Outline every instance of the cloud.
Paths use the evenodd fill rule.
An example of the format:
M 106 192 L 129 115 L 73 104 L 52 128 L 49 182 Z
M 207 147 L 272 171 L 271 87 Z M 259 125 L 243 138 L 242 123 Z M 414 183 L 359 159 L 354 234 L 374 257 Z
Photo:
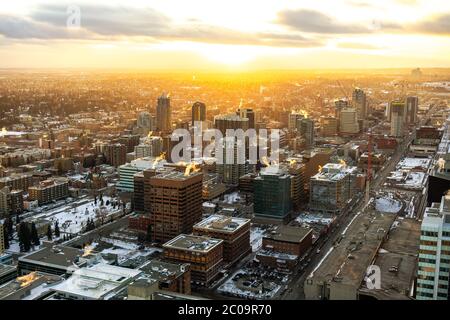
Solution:
M 333 19 L 326 15 L 314 10 L 298 9 L 300 10 L 285 10 L 278 13 L 278 22 L 296 30 L 307 32 L 316 33 L 339 34 L 344 34 L 351 33 L 355 34 L 362 33 L 367 33 L 371 31 L 369 28 L 354 24 L 344 24 L 334 21 Z
M 347 49 L 351 49 L 370 50 L 376 50 L 383 49 L 383 47 L 381 47 L 369 44 L 364 43 L 352 42 L 342 42 L 337 44 L 337 48 Z
M 101 5 L 84 5 L 80 7 L 81 14 L 80 19 L 81 29 L 68 29 L 65 23 L 68 17 L 67 6 L 61 5 L 41 5 L 31 12 L 30 16 L 25 18 L 12 16 L 7 16 L 0 20 L 0 34 L 8 38 L 25 39 L 78 39 L 99 40 L 106 39 L 113 40 L 119 37 L 137 37 L 144 38 L 148 41 L 169 41 L 173 40 L 223 44 L 234 44 L 257 45 L 288 47 L 307 47 L 324 45 L 322 41 L 306 37 L 298 33 L 248 33 L 213 25 L 203 24 L 194 19 L 182 24 L 175 24 L 170 18 L 159 12 L 149 8 L 140 9 Z
M 431 17 L 423 21 L 413 25 L 409 28 L 413 31 L 424 33 L 442 35 L 450 35 L 450 13 L 445 13 L 447 14 L 443 14 Z

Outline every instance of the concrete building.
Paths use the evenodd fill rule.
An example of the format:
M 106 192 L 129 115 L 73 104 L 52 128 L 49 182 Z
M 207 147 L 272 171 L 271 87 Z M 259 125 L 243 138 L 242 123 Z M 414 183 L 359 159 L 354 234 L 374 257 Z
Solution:
M 227 128 L 228 129 L 232 129 L 234 130 L 241 129 L 245 132 L 249 127 L 249 119 L 247 118 L 243 118 L 238 115 L 234 114 L 230 114 L 226 115 L 222 115 L 216 116 L 214 118 L 215 128 L 220 130 L 221 131 L 223 136 L 225 137 Z
M 181 263 L 191 263 L 191 274 L 192 284 L 199 286 L 209 286 L 217 277 L 223 263 L 223 240 L 200 236 L 182 234 L 164 244 L 164 256 L 166 259 L 175 261 Z
M 359 129 L 358 117 L 356 109 L 352 108 L 345 108 L 340 111 L 339 128 L 340 133 L 345 135 L 346 134 L 350 134 L 350 135 L 359 133 L 360 127 Z
M 3 222 L 1 220 L 0 223 L 0 255 L 4 253 L 3 252 L 5 251 L 4 243 L 5 245 L 4 239 L 5 235 Z
M 449 296 L 450 260 L 450 195 L 444 195 L 440 203 L 432 203 L 431 207 L 427 207 L 424 214 L 421 227 L 420 246 L 418 268 L 418 275 L 416 293 L 416 299 L 421 300 L 448 300 Z
M 419 105 L 419 102 L 418 97 L 412 96 L 406 98 L 406 123 L 409 124 L 415 124 L 417 121 L 417 117 Z
M 296 112 L 292 112 L 289 114 L 288 123 L 288 129 L 291 131 L 295 131 L 297 128 L 297 121 L 304 118 L 304 115 Z
M 260 174 L 254 180 L 254 211 L 256 217 L 283 220 L 289 215 L 292 209 L 291 188 L 291 177 L 287 169 L 280 166 L 268 166 L 270 167 L 262 168 Z
M 13 190 L 20 190 L 24 191 L 28 190 L 29 187 L 33 185 L 33 174 L 31 173 L 25 173 L 21 174 L 13 174 L 10 176 L 0 178 L 0 189 L 6 186 L 10 187 L 12 191 Z
M 29 196 L 28 200 L 38 200 L 39 205 L 51 202 L 57 200 L 63 199 L 69 196 L 69 184 L 67 178 L 55 178 L 39 182 L 39 185 L 30 187 L 28 190 Z
M 312 228 L 307 228 L 281 225 L 263 235 L 262 248 L 257 253 L 257 259 L 262 263 L 260 264 L 286 272 L 293 271 L 300 259 L 312 246 Z
M 114 143 L 116 144 L 109 144 L 104 147 L 104 151 L 105 157 L 107 163 L 112 166 L 117 167 L 126 163 L 127 147 L 128 146 L 118 143 Z
M 223 259 L 225 263 L 233 264 L 246 255 L 251 252 L 250 239 L 250 220 L 248 219 L 227 216 L 219 215 L 212 215 L 193 226 L 193 235 L 206 236 L 223 240 Z
M 199 121 L 201 122 L 206 121 L 206 105 L 203 103 L 198 101 L 194 103 L 192 107 L 192 123 L 191 121 L 192 126 L 194 126 L 194 122 Z
M 343 164 L 328 163 L 314 176 L 310 180 L 310 202 L 309 206 L 311 212 L 329 214 L 339 214 L 347 205 L 352 198 L 356 189 L 356 167 L 348 167 Z
M 391 110 L 391 124 L 390 135 L 394 137 L 401 137 L 404 135 L 403 131 L 403 127 L 405 119 L 406 112 L 405 103 L 401 102 L 397 102 L 393 101 L 395 102 L 391 102 L 390 106 Z
M 248 128 L 252 128 L 255 129 L 256 127 L 256 115 L 253 109 L 245 108 L 239 108 L 237 111 L 237 116 L 238 114 L 241 118 L 245 118 L 248 119 Z
M 202 213 L 202 184 L 203 174 L 198 172 L 191 173 L 186 175 L 178 170 L 169 172 L 158 174 L 149 179 L 150 187 L 149 193 L 150 197 L 150 209 L 153 221 L 152 226 L 152 233 L 153 241 L 165 242 L 173 238 L 182 233 L 191 233 L 193 225 L 200 221 Z
M 291 195 L 292 205 L 294 210 L 298 210 L 305 205 L 307 201 L 305 191 L 305 165 L 294 161 L 289 165 L 289 173 L 291 177 Z
M 135 174 L 143 171 L 152 167 L 156 159 L 148 156 L 147 158 L 138 159 L 134 160 L 129 163 L 119 166 L 118 170 L 119 174 L 119 182 L 117 185 L 117 190 L 124 192 L 134 192 L 134 176 Z
M 365 120 L 367 116 L 367 101 L 365 92 L 361 89 L 357 88 L 355 88 L 352 95 L 352 102 L 353 106 L 357 111 L 358 115 L 358 119 L 360 119 Z
M 326 137 L 334 136 L 338 134 L 338 121 L 336 117 L 322 117 L 320 118 L 321 132 L 321 136 Z
M 315 136 L 314 127 L 314 122 L 312 119 L 308 118 L 299 118 L 301 119 L 297 119 L 297 125 L 296 127 L 299 134 L 301 138 L 305 139 L 305 146 L 308 148 L 313 146 L 314 144 L 314 134 Z
M 158 98 L 157 102 L 156 113 L 156 126 L 158 131 L 170 132 L 172 129 L 172 109 L 170 103 L 170 96 L 165 93 L 164 93 Z

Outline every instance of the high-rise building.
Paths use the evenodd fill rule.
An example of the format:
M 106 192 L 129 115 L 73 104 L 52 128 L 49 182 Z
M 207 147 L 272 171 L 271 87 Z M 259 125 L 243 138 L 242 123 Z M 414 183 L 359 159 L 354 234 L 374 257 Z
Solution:
M 155 117 L 148 112 L 144 112 L 146 111 L 140 113 L 137 119 L 137 126 L 140 128 L 146 129 L 150 131 L 152 131 L 156 129 L 156 121 Z
M 116 144 L 109 144 L 105 146 L 104 145 L 104 150 L 105 158 L 107 163 L 112 166 L 117 167 L 126 163 L 127 146 L 119 143 L 114 143 Z
M 10 215 L 14 215 L 20 213 L 22 213 L 23 209 L 23 190 L 12 190 L 7 185 L 0 190 L 0 218 L 9 216 Z
M 140 136 L 138 135 L 123 135 L 118 139 L 118 143 L 125 145 L 127 148 L 127 153 L 133 152 L 135 146 L 139 145 L 140 141 Z
M 394 137 L 399 137 L 403 136 L 403 127 L 405 115 L 405 103 L 403 102 L 391 102 L 390 108 L 391 114 L 391 124 L 390 135 Z
M 195 102 L 192 107 L 192 125 L 194 125 L 194 122 L 199 121 L 201 122 L 206 121 L 206 106 L 204 103 L 200 102 Z
M 249 119 L 247 118 L 243 118 L 238 115 L 233 114 L 229 114 L 227 115 L 223 115 L 217 116 L 214 118 L 215 128 L 220 130 L 221 131 L 223 136 L 227 135 L 226 134 L 226 130 L 229 129 L 238 130 L 236 129 L 241 129 L 245 132 L 249 127 Z
M 406 98 L 406 123 L 409 124 L 413 124 L 417 122 L 418 104 L 418 97 L 411 96 Z
M 191 233 L 194 224 L 200 221 L 202 214 L 202 183 L 203 175 L 200 171 L 188 174 L 174 170 L 158 174 L 150 178 L 150 191 L 150 209 L 153 222 L 152 225 L 152 236 L 154 241 L 165 242 L 173 238 L 182 233 Z
M 335 100 L 335 116 L 338 120 L 339 123 L 340 118 L 340 114 L 343 109 L 345 109 L 349 108 L 349 104 L 348 100 L 340 99 L 339 100 Z
M 357 167 L 348 167 L 344 164 L 328 163 L 321 168 L 319 172 L 310 179 L 310 211 L 315 213 L 330 214 L 332 215 L 341 213 L 343 209 L 347 206 L 348 202 L 355 195 L 356 181 L 356 177 Z
M 353 106 L 357 111 L 359 120 L 360 119 L 365 120 L 367 115 L 367 101 L 365 92 L 361 89 L 357 88 L 354 89 L 352 96 L 352 100 Z
M 300 135 L 305 141 L 305 146 L 308 148 L 314 145 L 314 122 L 312 119 L 308 118 L 299 118 L 301 119 L 297 119 L 297 130 Z
M 340 121 L 339 130 L 341 134 L 357 134 L 359 131 L 359 126 L 357 112 L 354 108 L 345 108 L 340 111 Z
M 239 218 L 235 217 L 219 215 L 212 215 L 196 224 L 193 229 L 193 235 L 207 236 L 209 237 L 223 240 L 223 261 L 232 264 L 243 258 L 247 254 L 251 252 L 250 239 L 250 219 Z
M 242 118 L 247 118 L 248 120 L 248 128 L 256 129 L 256 116 L 254 111 L 252 110 L 254 109 L 246 108 L 239 108 L 237 111 L 237 115 L 238 115 Z
M 321 130 L 321 134 L 323 137 L 327 137 L 334 136 L 338 134 L 338 122 L 336 118 L 337 117 L 322 117 L 320 118 Z
M 170 96 L 164 93 L 158 98 L 157 102 L 156 113 L 156 124 L 157 130 L 162 131 L 167 131 L 165 132 L 171 131 L 172 127 L 172 111 L 170 103 Z
M 450 262 L 450 195 L 444 195 L 440 203 L 432 203 L 431 207 L 426 208 L 421 226 L 420 246 L 419 255 L 416 294 L 416 300 L 448 300 L 449 296 Z
M 293 162 L 293 163 L 289 165 L 289 173 L 291 177 L 291 197 L 294 210 L 299 210 L 306 202 L 306 198 L 304 186 L 305 184 L 305 165 L 297 162 Z
M 117 185 L 117 190 L 124 192 L 134 192 L 134 175 L 139 172 L 143 171 L 152 167 L 155 160 L 155 158 L 148 158 L 137 159 L 123 165 L 119 166 L 118 170 L 119 174 L 119 182 Z
M 7 186 L 11 188 L 11 190 L 21 190 L 26 191 L 29 187 L 33 185 L 33 174 L 31 173 L 19 173 L 15 174 L 12 174 L 11 176 L 0 178 L 0 188 Z
M 254 180 L 254 208 L 255 216 L 258 217 L 284 220 L 292 210 L 291 187 L 291 177 L 285 168 L 278 166 L 268 166 L 270 167 L 263 168 L 260 173 Z
M 297 121 L 304 118 L 304 115 L 295 112 L 291 112 L 289 115 L 288 122 L 288 129 L 291 131 L 293 131 L 297 129 Z

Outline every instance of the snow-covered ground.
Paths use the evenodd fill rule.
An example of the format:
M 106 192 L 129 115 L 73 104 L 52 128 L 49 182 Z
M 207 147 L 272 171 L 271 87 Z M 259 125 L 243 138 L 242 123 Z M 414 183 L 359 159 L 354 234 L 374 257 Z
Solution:
M 106 222 L 108 214 L 121 210 L 116 205 L 116 209 L 113 209 L 112 205 L 107 206 L 105 202 L 113 200 L 107 196 L 103 196 L 104 205 L 100 207 L 100 202 L 98 198 L 96 206 L 93 199 L 82 199 L 69 204 L 40 213 L 34 216 L 35 219 L 44 219 L 49 221 L 53 224 L 58 220 L 61 231 L 74 234 L 79 233 L 86 224 L 88 219 L 98 220 L 99 215 L 104 215 Z
M 375 204 L 375 208 L 377 211 L 389 213 L 396 213 L 400 210 L 402 206 L 401 202 L 392 198 L 388 197 L 384 197 L 376 199 Z
M 269 299 L 273 298 L 276 293 L 281 289 L 281 285 L 274 283 L 270 283 L 271 288 L 265 288 L 270 290 L 263 292 L 257 292 L 249 290 L 245 290 L 244 288 L 240 288 L 236 286 L 237 281 L 232 280 L 238 274 L 246 273 L 241 270 L 239 270 L 232 275 L 229 279 L 218 288 L 218 290 L 220 293 L 239 297 L 249 299 Z
M 335 218 L 327 217 L 322 216 L 324 215 L 314 214 L 300 214 L 295 220 L 299 223 L 315 224 L 319 224 L 328 226 L 329 225 L 333 222 Z

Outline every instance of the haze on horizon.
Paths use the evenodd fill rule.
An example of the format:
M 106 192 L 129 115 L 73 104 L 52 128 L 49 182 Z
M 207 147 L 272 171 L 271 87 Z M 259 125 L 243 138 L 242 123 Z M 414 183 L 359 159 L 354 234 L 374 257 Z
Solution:
M 442 0 L 382 0 L 378 1 L 350 0 L 293 1 L 289 0 L 243 0 L 213 1 L 209 0 L 121 1 L 59 1 L 25 0 L 0 4 L 0 68 L 99 68 L 233 70 L 298 69 L 380 68 L 450 67 L 450 2 Z M 81 11 L 79 28 L 67 28 L 68 5 L 77 5 Z

